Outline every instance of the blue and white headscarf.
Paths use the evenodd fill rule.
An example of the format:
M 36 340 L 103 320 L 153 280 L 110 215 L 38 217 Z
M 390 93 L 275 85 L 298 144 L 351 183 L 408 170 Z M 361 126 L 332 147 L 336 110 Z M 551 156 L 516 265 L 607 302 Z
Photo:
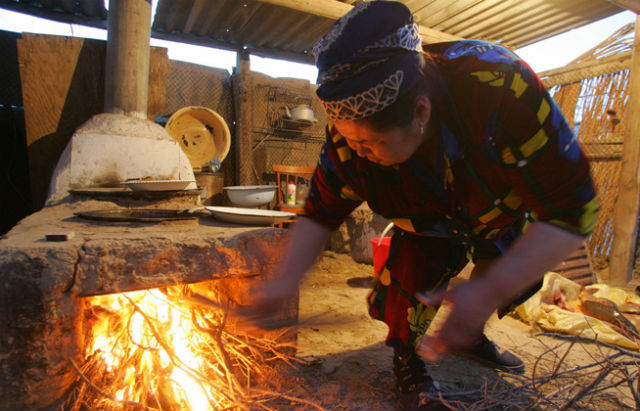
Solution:
M 338 20 L 325 36 L 314 45 L 313 52 L 319 72 L 317 94 L 331 120 L 353 120 L 366 117 L 382 110 L 390 105 L 415 84 L 421 74 L 422 61 L 421 40 L 418 28 L 409 9 L 402 3 L 390 1 L 370 1 L 359 4 Z

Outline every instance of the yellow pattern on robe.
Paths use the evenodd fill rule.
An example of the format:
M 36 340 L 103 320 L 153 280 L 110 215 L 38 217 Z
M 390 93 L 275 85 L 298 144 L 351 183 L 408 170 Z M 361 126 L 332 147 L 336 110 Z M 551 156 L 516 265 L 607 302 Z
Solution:
M 345 162 L 351 160 L 352 156 L 352 152 L 350 148 L 347 146 L 337 147 L 337 153 L 339 158 L 341 162 Z
M 546 119 L 550 111 L 550 106 L 546 99 L 542 99 L 541 104 L 537 113 L 537 117 L 540 124 L 544 124 L 543 123 Z
M 515 73 L 514 77 L 511 84 L 511 88 L 514 92 L 516 98 L 520 98 L 523 93 L 524 93 L 528 86 L 526 82 L 527 81 L 524 81 L 519 73 Z
M 598 213 L 600 209 L 600 205 L 597 197 L 595 197 L 581 208 L 585 211 L 584 212 L 580 219 L 580 234 L 586 234 L 591 233 L 594 229 L 597 221 Z
M 387 267 L 383 267 L 382 273 L 380 275 L 378 279 L 382 285 L 386 286 L 390 286 L 391 280 L 390 272 Z
M 346 185 L 342 187 L 340 195 L 341 198 L 356 201 L 362 201 L 362 199 L 348 186 Z
M 499 72 L 483 71 L 475 72 L 471 73 L 471 75 L 477 78 L 481 82 L 486 83 L 494 87 L 500 87 L 504 85 L 504 73 Z
M 422 304 L 419 304 L 415 307 L 409 307 L 407 320 L 408 320 L 410 330 L 416 334 L 416 339 L 418 339 L 424 335 L 436 314 L 437 310 L 435 307 L 430 306 L 426 306 Z
M 415 232 L 415 229 L 410 219 L 406 218 L 393 218 L 389 220 L 403 230 L 411 232 Z
M 549 140 L 547 135 L 544 130 L 545 129 L 540 128 L 536 134 L 519 147 L 519 150 L 523 158 L 528 158 L 546 145 Z M 513 153 L 509 147 L 508 147 L 503 150 L 502 155 L 502 160 L 504 164 L 513 164 L 518 161 Z

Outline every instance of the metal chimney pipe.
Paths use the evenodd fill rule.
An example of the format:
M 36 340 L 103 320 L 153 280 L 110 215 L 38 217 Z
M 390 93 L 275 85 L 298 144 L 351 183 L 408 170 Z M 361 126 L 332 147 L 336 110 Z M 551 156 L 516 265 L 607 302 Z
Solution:
M 110 0 L 109 4 L 107 48 L 106 53 L 105 98 L 105 113 L 121 114 L 147 120 L 150 54 L 150 36 L 151 0 Z

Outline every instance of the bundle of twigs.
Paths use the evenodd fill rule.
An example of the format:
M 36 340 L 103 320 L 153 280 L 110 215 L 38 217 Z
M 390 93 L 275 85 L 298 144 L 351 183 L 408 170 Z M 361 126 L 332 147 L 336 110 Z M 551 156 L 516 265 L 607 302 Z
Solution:
M 182 314 L 181 319 L 156 317 L 144 307 L 139 296 L 120 295 L 127 303 L 117 310 L 102 305 L 97 297 L 89 301 L 88 324 L 105 320 L 113 342 L 107 362 L 103 351 L 86 353 L 83 364 L 79 366 L 70 358 L 70 363 L 78 375 L 78 383 L 60 409 L 68 410 L 187 410 L 193 393 L 187 394 L 188 385 L 197 385 L 204 394 L 203 403 L 206 408 L 220 410 L 271 410 L 268 403 L 280 399 L 323 410 L 320 406 L 309 401 L 256 387 L 255 381 L 272 368 L 276 359 L 292 365 L 296 358 L 282 352 L 287 346 L 277 342 L 278 338 L 262 338 L 235 330 L 227 325 L 227 313 L 217 307 L 191 303 L 183 297 L 190 292 L 187 287 L 164 288 L 160 297 Z M 173 341 L 176 322 L 184 321 L 189 318 L 189 347 L 194 357 L 206 360 L 197 365 L 179 355 Z M 133 317 L 136 312 L 142 317 L 144 324 L 134 325 Z M 191 382 L 176 381 L 176 369 Z M 143 327 L 148 331 L 144 337 L 136 336 L 136 330 Z M 87 347 L 95 336 L 87 335 Z
M 481 388 L 462 392 L 435 393 L 423 395 L 425 400 L 439 402 L 447 409 L 471 411 L 494 410 L 640 410 L 640 354 L 607 344 L 578 337 L 568 337 L 554 334 L 555 337 L 568 340 L 546 350 L 534 363 L 531 376 L 527 377 L 510 374 L 502 374 L 492 381 L 486 380 Z M 594 343 L 595 349 L 589 350 L 593 362 L 579 366 L 567 366 L 565 361 L 577 342 L 582 340 Z

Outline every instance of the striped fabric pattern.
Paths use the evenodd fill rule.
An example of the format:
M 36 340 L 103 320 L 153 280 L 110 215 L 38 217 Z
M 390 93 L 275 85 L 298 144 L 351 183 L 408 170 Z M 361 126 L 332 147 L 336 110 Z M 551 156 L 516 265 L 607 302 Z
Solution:
M 585 237 L 593 230 L 599 210 L 587 160 L 561 112 L 528 65 L 505 47 L 476 40 L 465 40 L 425 45 L 424 52 L 437 62 L 446 92 L 432 99 L 434 121 L 438 130 L 435 166 L 417 154 L 405 162 L 395 166 L 380 166 L 358 156 L 330 123 L 327 127 L 327 140 L 322 150 L 306 205 L 306 216 L 332 229 L 336 229 L 347 215 L 365 200 L 371 209 L 395 223 L 400 230 L 392 240 L 390 257 L 378 276 L 378 281 L 368 300 L 371 315 L 389 325 L 388 343 L 402 354 L 425 332 L 435 312 L 417 302 L 415 293 L 444 285 L 465 266 L 468 258 L 479 259 L 495 258 L 503 253 L 517 236 L 533 221 L 543 221 Z
M 434 98 L 435 120 L 439 122 L 443 169 L 427 170 L 425 159 L 413 158 L 408 162 L 392 167 L 379 166 L 357 155 L 330 123 L 327 128 L 327 142 L 322 152 L 307 205 L 307 216 L 334 229 L 361 201 L 367 201 L 373 210 L 395 222 L 402 229 L 422 234 L 463 240 L 470 244 L 499 238 L 514 226 L 520 232 L 530 221 L 541 220 L 581 235 L 588 235 L 594 226 L 598 207 L 587 160 L 561 112 L 530 68 L 512 52 L 503 47 L 485 42 L 471 40 L 426 45 L 424 50 L 439 62 L 452 106 Z M 425 179 L 442 188 L 439 194 L 426 183 Z

